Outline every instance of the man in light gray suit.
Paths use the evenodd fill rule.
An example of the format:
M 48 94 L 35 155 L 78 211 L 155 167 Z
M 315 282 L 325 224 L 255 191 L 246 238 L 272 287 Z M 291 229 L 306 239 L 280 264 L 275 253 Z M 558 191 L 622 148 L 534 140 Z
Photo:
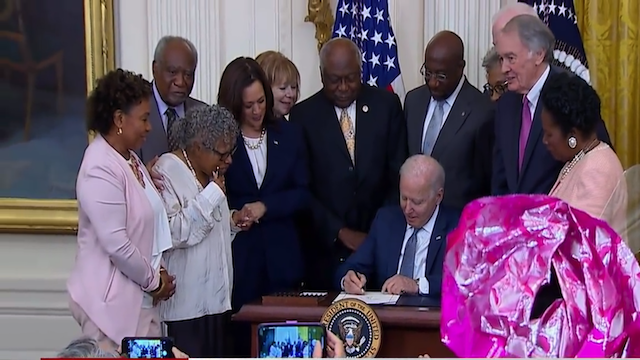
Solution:
M 158 156 L 174 148 L 167 136 L 170 126 L 184 116 L 187 109 L 206 104 L 189 96 L 193 90 L 198 55 L 195 46 L 185 38 L 173 36 L 164 36 L 158 43 L 155 49 L 153 63 L 153 93 L 150 99 L 150 105 L 151 111 L 149 119 L 152 129 L 148 134 L 147 139 L 138 153 L 144 163 L 148 164 Z
M 492 101 L 467 81 L 463 73 L 465 65 L 464 54 L 464 44 L 458 35 L 449 31 L 442 31 L 434 36 L 427 45 L 425 52 L 425 61 L 421 70 L 427 84 L 408 92 L 405 102 L 405 119 L 407 123 L 409 155 L 423 153 L 436 159 L 443 167 L 447 175 L 443 202 L 445 206 L 461 209 L 472 200 L 491 194 L 491 173 L 493 138 L 493 120 L 494 114 Z

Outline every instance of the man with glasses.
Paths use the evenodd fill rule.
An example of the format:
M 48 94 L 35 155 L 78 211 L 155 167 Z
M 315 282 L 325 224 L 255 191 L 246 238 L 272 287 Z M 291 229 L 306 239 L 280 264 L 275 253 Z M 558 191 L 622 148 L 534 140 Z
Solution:
M 138 153 L 142 161 L 147 164 L 163 153 L 174 150 L 177 146 L 171 143 L 167 135 L 169 129 L 174 122 L 184 117 L 187 109 L 205 105 L 205 103 L 190 97 L 193 88 L 197 63 L 197 51 L 194 45 L 187 39 L 175 36 L 164 36 L 158 43 L 154 52 L 153 67 L 153 93 L 150 100 L 151 108 L 149 119 L 152 129 L 147 135 L 147 139 Z
M 443 204 L 450 207 L 461 209 L 470 201 L 490 194 L 493 135 L 493 105 L 489 98 L 468 82 L 463 74 L 465 65 L 464 54 L 464 44 L 458 35 L 449 31 L 442 31 L 434 36 L 427 45 L 425 52 L 425 61 L 421 70 L 426 84 L 408 92 L 405 103 L 405 116 L 408 132 L 408 144 L 410 155 L 422 153 L 433 157 L 441 164 L 447 174 Z

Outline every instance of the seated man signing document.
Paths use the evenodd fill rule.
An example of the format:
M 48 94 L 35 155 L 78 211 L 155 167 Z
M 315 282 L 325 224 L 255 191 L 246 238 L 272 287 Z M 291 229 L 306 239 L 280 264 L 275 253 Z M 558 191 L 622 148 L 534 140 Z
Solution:
M 442 166 L 434 159 L 429 156 L 418 154 L 407 159 L 400 170 L 400 206 L 392 206 L 380 208 L 372 224 L 371 229 L 362 245 L 338 269 L 336 279 L 344 291 L 350 294 L 364 294 L 365 288 L 393 294 L 435 295 L 440 297 L 443 263 L 446 247 L 446 237 L 457 225 L 460 213 L 440 205 L 444 194 L 445 175 Z

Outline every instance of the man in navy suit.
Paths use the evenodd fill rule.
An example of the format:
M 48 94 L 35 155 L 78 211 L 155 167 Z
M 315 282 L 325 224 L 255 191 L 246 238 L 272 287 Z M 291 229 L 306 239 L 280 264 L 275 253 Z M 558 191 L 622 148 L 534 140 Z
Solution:
M 565 70 L 549 65 L 553 59 L 555 39 L 548 27 L 536 16 L 526 14 L 516 16 L 509 20 L 501 31 L 494 32 L 494 42 L 502 63 L 502 71 L 505 73 L 509 92 L 505 93 L 497 102 L 495 116 L 495 138 L 492 168 L 492 195 L 521 194 L 545 194 L 549 193 L 565 163 L 554 159 L 542 142 L 543 133 L 541 122 L 542 107 L 538 102 L 542 88 L 550 75 Z M 606 143 L 611 144 L 604 122 L 600 121 L 597 128 L 598 138 Z M 500 16 L 499 21 L 505 21 Z
M 393 294 L 440 295 L 443 263 L 446 249 L 446 237 L 458 224 L 460 213 L 440 205 L 444 195 L 445 173 L 441 165 L 434 159 L 426 155 L 418 154 L 407 159 L 400 169 L 400 206 L 390 206 L 381 208 L 377 213 L 370 230 L 362 245 L 339 267 L 336 276 L 336 282 L 345 292 L 353 294 L 363 294 L 365 287 Z

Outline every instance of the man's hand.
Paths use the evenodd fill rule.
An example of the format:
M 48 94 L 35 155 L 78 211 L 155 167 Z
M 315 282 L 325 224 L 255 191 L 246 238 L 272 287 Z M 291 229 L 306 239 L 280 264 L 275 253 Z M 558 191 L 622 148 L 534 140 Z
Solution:
M 368 234 L 361 232 L 357 231 L 346 228 L 343 228 L 339 231 L 338 236 L 339 240 L 348 248 L 353 251 L 357 250 L 357 249 L 363 242 Z
M 164 190 L 163 181 L 163 176 L 153 169 L 158 160 L 158 156 L 155 156 L 146 166 L 146 167 L 151 177 L 153 183 L 156 188 L 160 191 Z
M 344 291 L 349 294 L 356 294 L 360 295 L 365 293 L 365 287 L 367 280 L 364 274 L 357 273 L 352 270 L 349 270 L 343 279 Z
M 253 223 L 251 220 L 250 212 L 247 209 L 243 207 L 243 209 L 234 211 L 232 215 L 232 220 L 236 227 L 240 228 L 243 231 L 248 231 Z
M 406 293 L 409 294 L 419 294 L 419 288 L 418 284 L 415 280 L 402 275 L 397 274 L 393 276 L 386 280 L 382 287 L 382 292 L 398 295 Z
M 326 346 L 327 358 L 346 358 L 346 353 L 344 345 L 340 338 L 330 331 L 326 331 Z M 318 340 L 314 346 L 312 358 L 322 358 L 323 352 L 322 346 Z
M 189 356 L 178 349 L 179 348 L 173 347 L 172 350 L 172 352 L 175 358 L 189 358 Z
M 242 210 L 246 210 L 249 215 L 251 221 L 255 223 L 258 223 L 261 218 L 263 217 L 266 212 L 266 207 L 263 202 L 258 201 L 257 202 L 249 203 L 250 204 L 245 204 Z

